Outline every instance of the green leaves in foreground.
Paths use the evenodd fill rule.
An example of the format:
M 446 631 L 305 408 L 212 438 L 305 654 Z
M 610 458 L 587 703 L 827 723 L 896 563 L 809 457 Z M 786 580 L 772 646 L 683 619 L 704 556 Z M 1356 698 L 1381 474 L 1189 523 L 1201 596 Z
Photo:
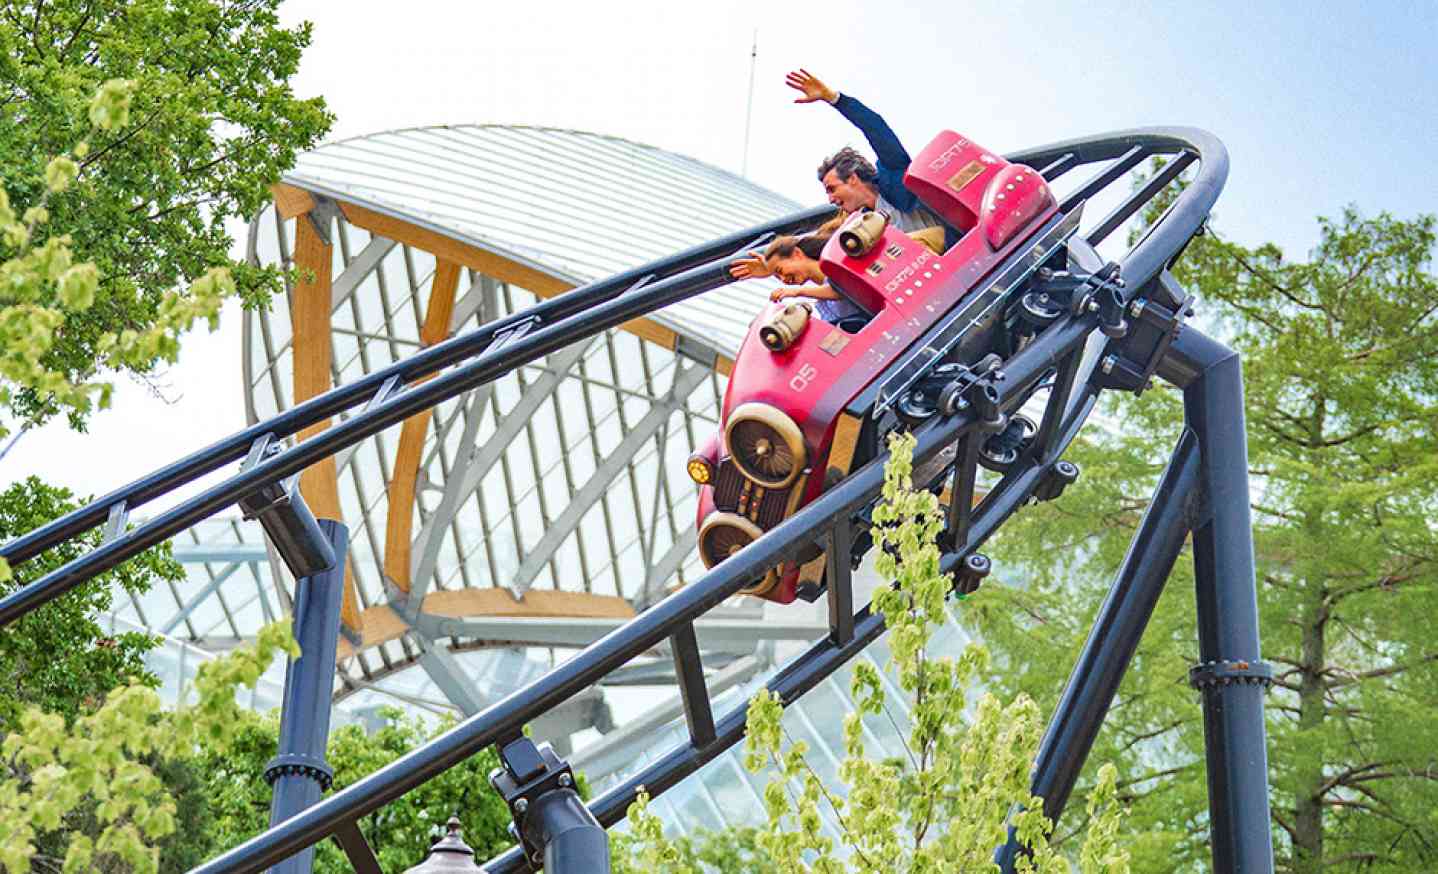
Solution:
M 242 717 L 234 694 L 239 685 L 254 686 L 265 666 L 280 652 L 299 655 L 287 620 L 261 629 L 255 644 L 202 665 L 196 678 L 197 704 L 164 714 L 158 693 L 144 685 L 130 685 L 113 691 L 98 709 L 81 717 L 67 730 L 64 717 L 32 708 L 20 718 L 20 729 L 8 735 L 0 745 L 6 771 L 0 783 L 0 864 L 8 874 L 29 873 L 39 836 L 61 828 L 66 815 L 92 799 L 98 803 L 95 815 L 101 826 L 98 836 L 73 835 L 62 863 L 65 873 L 99 868 L 98 857 L 110 857 L 136 872 L 156 872 L 159 853 L 153 844 L 175 830 L 175 805 L 164 785 L 144 760 L 152 756 L 172 758 L 190 755 L 202 744 L 213 750 L 223 750 Z
M 723 855 L 724 833 L 705 841 L 667 839 L 643 792 L 628 813 L 633 835 L 617 843 L 617 872 L 762 871 L 887 874 L 946 874 L 993 870 L 993 855 L 1012 827 L 1034 852 L 1019 861 L 1019 871 L 1047 874 L 1074 871 L 1073 864 L 1048 845 L 1052 826 L 1042 814 L 1042 800 L 1028 794 L 1030 768 L 1044 726 L 1036 704 L 1023 694 L 1008 703 L 980 690 L 991 669 L 987 651 L 971 644 L 958 659 L 929 657 L 926 649 L 934 631 L 947 619 L 945 602 L 953 582 L 941 573 L 935 539 L 943 524 L 936 497 L 909 484 L 914 439 L 907 435 L 892 438 L 882 501 L 873 514 L 878 572 L 897 585 L 876 593 L 875 604 L 887 622 L 891 656 L 888 666 L 911 705 L 912 726 L 903 760 L 875 760 L 867 754 L 861 719 L 883 712 L 887 698 L 878 671 L 865 661 L 856 661 L 851 690 L 858 709 L 845 720 L 845 756 L 838 771 L 844 786 L 825 786 L 808 763 L 805 743 L 786 743 L 781 702 L 765 689 L 754 696 L 748 710 L 745 764 L 751 771 L 770 769 L 774 775 L 763 793 L 767 823 L 755 831 L 736 830 L 730 859 Z M 1089 818 L 1076 866 L 1084 874 L 1128 872 L 1128 855 L 1116 842 L 1122 808 L 1116 803 L 1115 770 L 1105 765 L 1088 800 Z M 838 842 L 822 832 L 820 810 L 826 807 L 841 827 Z

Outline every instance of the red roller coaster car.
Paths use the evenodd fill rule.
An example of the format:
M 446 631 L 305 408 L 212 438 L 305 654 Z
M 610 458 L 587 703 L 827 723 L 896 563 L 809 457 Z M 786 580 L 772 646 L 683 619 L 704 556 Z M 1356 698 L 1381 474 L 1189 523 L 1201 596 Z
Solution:
M 821 256 L 822 269 L 834 288 L 873 316 L 853 333 L 817 318 L 803 305 L 772 304 L 756 317 L 737 357 L 723 405 L 721 427 L 688 462 L 688 473 L 700 486 L 698 517 L 700 555 L 709 568 L 738 551 L 876 454 L 883 433 L 933 414 L 936 372 L 950 382 L 959 371 L 992 367 L 1060 314 L 1024 286 L 1038 268 L 1063 257 L 1060 251 L 1077 224 L 1077 214 L 1062 215 L 1043 176 L 1029 167 L 1013 163 L 948 130 L 935 138 L 911 164 L 904 183 L 962 235 L 953 247 L 938 255 L 872 213 L 854 217 L 830 239 Z M 817 597 L 824 587 L 824 555 L 817 546 L 769 572 L 744 591 L 780 603 Z

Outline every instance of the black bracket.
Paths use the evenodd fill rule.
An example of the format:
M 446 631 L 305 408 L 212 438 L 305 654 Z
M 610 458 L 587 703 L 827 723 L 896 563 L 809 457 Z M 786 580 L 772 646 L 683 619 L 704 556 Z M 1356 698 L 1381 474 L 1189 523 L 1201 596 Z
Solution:
M 1117 337 L 1105 330 L 1111 339 L 1092 378 L 1098 387 L 1118 389 L 1140 394 L 1150 386 L 1150 381 L 1174 340 L 1181 331 L 1184 320 L 1192 314 L 1191 298 L 1165 270 L 1125 307 L 1128 329 Z M 1103 306 L 1099 310 L 1103 320 Z
M 1035 274 L 1034 293 L 1046 310 L 1064 306 L 1075 316 L 1090 312 L 1099 312 L 1107 305 L 1102 298 L 1115 296 L 1122 302 L 1124 281 L 1119 275 L 1120 267 L 1116 262 L 1109 262 L 1093 273 L 1041 268 Z M 1122 331 L 1122 310 L 1108 314 L 1107 318 L 1100 320 L 1107 326 L 1104 333 L 1114 336 L 1109 331 Z
M 259 521 L 283 560 L 297 579 L 310 576 L 334 566 L 336 559 L 335 553 L 298 489 L 299 473 L 281 480 L 267 484 L 241 497 L 238 501 L 244 519 Z M 245 471 L 281 453 L 285 447 L 274 440 L 272 434 L 266 433 L 253 442 L 240 470 Z
M 954 590 L 957 595 L 962 598 L 978 590 L 984 578 L 988 576 L 992 568 L 991 560 L 986 556 L 980 553 L 972 553 L 964 558 L 956 572 Z
M 1007 421 L 1000 408 L 1000 393 L 996 384 L 1004 379 L 1003 372 L 998 369 L 1000 359 L 991 355 L 971 366 L 962 366 L 945 374 L 946 383 L 938 395 L 938 411 L 947 416 L 972 407 L 981 420 L 978 430 L 988 433 L 1002 431 Z
M 521 843 L 525 857 L 532 864 L 542 864 L 544 849 L 535 838 L 535 830 L 527 828 L 530 809 L 546 794 L 556 791 L 574 791 L 574 777 L 571 767 L 556 754 L 549 743 L 535 744 L 529 737 L 520 736 L 497 746 L 502 766 L 491 771 L 488 781 L 509 806 L 513 820 L 509 830 L 512 837 Z
M 1259 685 L 1266 689 L 1273 684 L 1273 671 L 1270 665 L 1262 661 L 1237 661 L 1219 660 L 1199 664 L 1190 669 L 1189 676 L 1190 685 L 1197 690 L 1240 684 Z
M 1033 495 L 1036 501 L 1047 501 L 1056 499 L 1061 496 L 1068 486 L 1076 481 L 1081 471 L 1078 465 L 1066 460 L 1060 460 L 1052 466 L 1034 490 Z

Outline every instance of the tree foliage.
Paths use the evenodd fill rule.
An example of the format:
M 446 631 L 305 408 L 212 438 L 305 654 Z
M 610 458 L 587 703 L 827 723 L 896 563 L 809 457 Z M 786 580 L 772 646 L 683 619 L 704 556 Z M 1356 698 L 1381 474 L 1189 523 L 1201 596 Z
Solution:
M 358 821 L 383 870 L 400 871 L 419 863 L 440 826 L 452 815 L 460 816 L 465 842 L 474 849 L 477 861 L 497 855 L 513 844 L 507 832 L 511 818 L 507 807 L 486 781 L 488 772 L 499 765 L 497 754 L 488 748 Z M 204 857 L 212 856 L 245 841 L 267 828 L 271 791 L 261 775 L 277 749 L 279 716 L 245 713 L 232 743 L 222 749 L 205 749 L 193 764 L 203 776 L 201 786 Z M 333 791 L 338 791 L 387 765 L 432 737 L 422 724 L 390 710 L 388 724 L 373 734 L 367 734 L 361 725 L 347 725 L 332 731 L 326 758 L 334 772 Z M 330 841 L 317 845 L 314 870 L 319 874 L 348 874 L 352 869 L 342 851 Z
M 1028 794 L 1030 771 L 1043 726 L 1036 703 L 1023 694 L 1006 703 L 981 688 L 993 668 L 985 649 L 973 644 L 957 659 L 932 657 L 926 649 L 932 633 L 948 619 L 945 603 L 953 583 L 941 570 L 936 538 L 944 521 L 935 496 L 909 487 L 914 439 L 907 435 L 891 440 L 882 500 L 873 512 L 877 573 L 896 585 L 878 590 L 873 601 L 888 625 L 891 671 L 913 707 L 905 759 L 876 761 L 867 754 L 862 718 L 882 713 L 887 693 L 876 667 L 856 660 L 851 690 L 858 708 L 844 719 L 845 755 L 838 772 L 845 787 L 826 786 L 807 762 L 806 744 L 786 741 L 780 700 L 764 689 L 750 701 L 746 725 L 746 765 L 752 772 L 770 768 L 773 775 L 763 794 L 768 822 L 753 833 L 755 870 L 833 874 L 850 870 L 872 874 L 992 871 L 994 850 L 1005 842 L 1010 826 L 1033 852 L 1019 861 L 1020 872 L 1070 872 L 1070 861 L 1049 844 L 1051 825 L 1042 814 L 1042 800 Z M 696 847 L 668 841 L 642 794 L 628 814 L 636 838 L 620 843 L 620 872 L 689 872 L 708 864 Z M 1107 768 L 1089 799 L 1090 822 L 1076 860 L 1083 874 L 1128 871 L 1127 853 L 1114 841 L 1122 811 L 1114 801 L 1114 772 Z M 822 832 L 820 807 L 829 808 L 841 828 L 839 844 Z M 711 867 L 724 871 L 742 870 L 722 863 Z
M 1438 652 L 1427 620 L 1438 583 L 1438 535 L 1431 522 L 1438 507 L 1438 285 L 1431 271 L 1435 220 L 1364 216 L 1352 208 L 1335 220 L 1319 220 L 1320 240 L 1307 261 L 1291 261 L 1273 244 L 1246 247 L 1211 234 L 1196 239 L 1173 272 L 1197 297 L 1205 324 L 1243 354 L 1263 652 L 1279 673 L 1267 708 L 1276 854 L 1281 871 L 1408 871 L 1432 869 L 1438 857 L 1438 734 L 1430 717 L 1438 706 Z M 1000 535 L 998 555 L 1023 567 L 1024 586 L 1000 589 L 970 612 L 1006 667 L 994 680 L 1011 693 L 1022 690 L 1051 705 L 1116 568 L 1182 423 L 1179 392 L 1161 387 L 1139 399 L 1119 399 L 1107 410 L 1122 432 L 1090 436 L 1070 453 L 1086 475 L 1062 500 L 1028 510 Z M 1180 560 L 1099 739 L 1094 758 L 1118 763 L 1122 796 L 1134 811 L 1124 824 L 1136 871 L 1204 871 L 1209 863 L 1201 710 L 1183 677 L 1197 658 L 1190 561 Z
M 69 727 L 62 716 L 32 706 L 20 717 L 19 726 L 0 743 L 0 865 L 10 874 L 27 874 L 38 861 L 48 870 L 71 872 L 95 870 L 158 871 L 158 841 L 176 831 L 175 801 L 147 761 L 153 757 L 173 759 L 194 755 L 202 743 L 209 750 L 224 751 L 235 738 L 242 715 L 234 693 L 240 685 L 253 686 L 279 651 L 299 654 L 287 621 L 261 629 L 255 644 L 202 665 L 195 678 L 197 703 L 166 714 L 158 695 L 149 685 L 133 684 L 114 690 L 98 708 L 81 716 Z M 63 832 L 64 858 L 36 857 L 41 840 Z M 98 835 L 76 831 L 73 814 L 98 821 Z
M 65 411 L 76 428 L 108 397 L 108 386 L 92 380 L 104 368 L 140 375 L 176 358 L 178 337 L 196 318 L 215 319 L 221 298 L 236 293 L 254 304 L 279 289 L 279 274 L 233 260 L 226 221 L 251 214 L 265 202 L 268 186 L 328 129 L 331 119 L 321 99 L 296 99 L 288 83 L 310 38 L 309 27 L 281 28 L 274 11 L 279 0 L 12 0 L 0 7 L 0 197 L 0 401 L 19 422 L 36 422 Z
M 9 625 L 0 636 L 0 737 L 14 729 L 22 710 L 33 705 L 69 721 L 96 704 L 111 690 L 135 679 L 150 685 L 155 681 L 143 664 L 142 655 L 153 646 L 151 637 L 140 633 L 109 634 L 95 619 L 109 612 L 116 593 L 142 593 L 157 581 L 181 579 L 183 571 L 170 557 L 169 544 L 160 545 L 79 586 L 61 598 Z M 31 477 L 8 486 L 0 495 L 0 542 L 15 537 L 76 508 L 70 492 Z M 54 548 L 16 568 L 14 578 L 0 585 L 2 594 L 32 582 L 98 545 L 101 532 L 95 531 Z

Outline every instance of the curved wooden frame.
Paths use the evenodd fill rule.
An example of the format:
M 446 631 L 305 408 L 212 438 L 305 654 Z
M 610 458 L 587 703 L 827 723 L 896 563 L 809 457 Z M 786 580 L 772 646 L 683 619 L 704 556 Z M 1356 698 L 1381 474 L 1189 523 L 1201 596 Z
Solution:
M 441 341 L 449 335 L 461 269 L 470 269 L 548 299 L 574 287 L 569 282 L 471 244 L 359 204 L 337 200 L 343 220 L 374 235 L 433 254 L 437 262 L 419 338 L 424 347 Z M 292 316 L 295 404 L 332 388 L 332 318 L 333 246 L 323 242 L 313 223 L 305 218 L 316 206 L 315 195 L 295 185 L 279 183 L 270 187 L 280 220 L 296 219 L 294 262 L 301 273 L 294 290 Z M 455 618 L 474 616 L 508 616 L 534 618 L 628 618 L 634 609 L 622 599 L 603 607 L 605 596 L 531 589 L 518 601 L 504 588 L 435 592 L 424 600 L 423 612 Z M 382 569 L 386 579 L 402 592 L 411 592 L 413 533 L 418 478 L 431 415 L 427 412 L 413 416 L 403 423 L 387 494 L 387 514 Z M 352 569 L 348 565 L 341 621 L 359 643 L 341 640 L 340 658 L 347 658 L 361 651 L 404 636 L 412 626 L 388 604 L 361 609 Z M 302 493 L 318 517 L 341 519 L 336 461 L 328 458 L 302 473 Z M 622 324 L 622 329 L 671 351 L 678 347 L 677 332 L 646 317 Z M 733 360 L 719 355 L 712 369 L 727 375 L 732 371 Z M 298 436 L 302 440 L 327 428 L 328 422 L 308 428 Z

